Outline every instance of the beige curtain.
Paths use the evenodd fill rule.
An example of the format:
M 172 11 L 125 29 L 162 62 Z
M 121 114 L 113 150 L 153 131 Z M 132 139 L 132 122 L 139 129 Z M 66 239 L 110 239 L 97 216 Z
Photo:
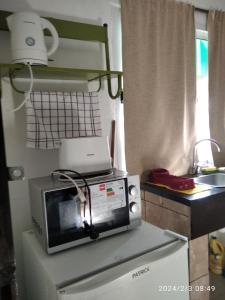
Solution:
M 218 143 L 222 145 L 221 151 L 219 154 L 212 146 L 214 161 L 215 165 L 220 166 L 225 166 L 225 12 L 219 11 L 210 11 L 208 17 L 208 34 L 209 56 L 209 110 L 210 132 L 211 137 L 217 140 Z
M 179 175 L 187 173 L 192 160 L 191 153 L 195 136 L 195 109 L 196 83 L 195 60 L 195 41 L 194 10 L 192 6 L 168 0 L 122 0 L 122 24 L 123 46 L 124 94 L 126 163 L 128 171 L 142 174 L 151 168 L 161 167 L 166 168 L 173 174 Z

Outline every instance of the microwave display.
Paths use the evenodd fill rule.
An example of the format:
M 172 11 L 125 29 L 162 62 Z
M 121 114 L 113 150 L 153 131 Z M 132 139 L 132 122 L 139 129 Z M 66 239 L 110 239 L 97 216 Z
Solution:
M 84 205 L 77 196 L 76 187 L 71 187 L 55 190 L 46 191 L 44 196 L 46 214 L 48 241 L 49 248 L 53 247 L 84 238 L 89 236 L 85 226 L 83 225 L 85 220 L 89 225 L 92 219 L 92 224 L 97 232 L 99 233 L 129 225 L 129 206 L 127 194 L 127 178 L 97 184 L 89 185 L 91 197 L 91 205 L 89 205 L 89 200 L 85 206 Z

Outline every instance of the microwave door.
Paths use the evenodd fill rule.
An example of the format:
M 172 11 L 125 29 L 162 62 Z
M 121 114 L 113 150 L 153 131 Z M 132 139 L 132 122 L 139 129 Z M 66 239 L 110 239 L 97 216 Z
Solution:
M 134 300 L 138 299 L 145 300 L 153 299 L 168 300 L 189 300 L 188 282 L 189 284 L 188 272 L 187 243 L 180 241 L 176 241 L 174 242 L 134 259 L 102 272 L 62 289 L 57 292 L 59 300 L 115 300 L 119 299 L 130 300 Z M 178 290 L 172 290 L 173 286 Z M 181 262 L 178 265 L 177 261 Z

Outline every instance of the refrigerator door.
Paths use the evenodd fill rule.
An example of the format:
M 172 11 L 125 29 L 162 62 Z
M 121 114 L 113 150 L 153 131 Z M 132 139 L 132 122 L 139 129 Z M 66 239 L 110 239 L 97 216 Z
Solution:
M 102 272 L 78 282 L 57 291 L 59 300 L 115 300 L 119 299 L 128 300 L 135 300 L 139 299 L 144 300 L 164 300 L 189 300 L 188 281 L 188 259 L 187 242 L 181 241 L 177 241 L 168 245 L 143 255 L 137 258 Z
M 23 235 L 24 241 L 23 249 L 27 283 L 26 291 L 29 291 L 29 300 L 40 300 L 33 291 L 37 286 L 33 283 L 48 280 L 54 286 L 58 288 L 62 288 L 98 273 L 115 266 L 120 265 L 129 260 L 130 260 L 174 242 L 179 238 L 148 223 L 143 222 L 141 226 L 135 229 L 100 240 L 95 241 L 95 242 L 63 251 L 49 256 L 42 248 L 32 231 L 25 232 Z M 41 272 L 37 272 L 37 266 L 39 271 Z M 45 300 L 42 296 L 41 300 Z

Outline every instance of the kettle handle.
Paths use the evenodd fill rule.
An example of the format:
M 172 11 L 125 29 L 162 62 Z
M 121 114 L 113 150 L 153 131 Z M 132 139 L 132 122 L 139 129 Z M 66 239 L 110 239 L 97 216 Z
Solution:
M 12 14 L 10 15 L 6 18 L 7 22 L 7 23 L 9 30 L 11 30 L 12 24 L 12 17 L 13 15 Z
M 43 18 L 40 18 L 41 22 L 42 29 L 45 30 L 43 29 L 48 29 L 50 32 L 53 38 L 53 42 L 50 48 L 47 52 L 47 56 L 49 56 L 53 54 L 57 49 L 59 45 L 59 37 L 57 32 L 54 26 L 47 20 Z

